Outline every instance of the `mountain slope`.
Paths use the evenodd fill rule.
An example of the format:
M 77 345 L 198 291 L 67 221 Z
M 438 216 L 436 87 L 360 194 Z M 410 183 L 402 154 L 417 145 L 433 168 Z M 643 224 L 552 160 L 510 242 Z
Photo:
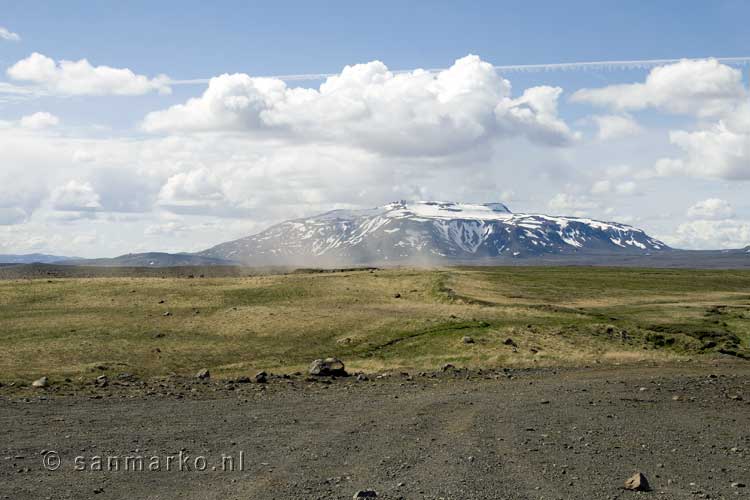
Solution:
M 665 244 L 650 237 L 643 231 L 626 225 L 573 217 L 557 217 L 535 214 L 514 214 L 502 203 L 478 205 L 443 202 L 406 202 L 402 201 L 367 210 L 337 210 L 316 216 L 280 223 L 258 234 L 216 246 L 198 254 L 207 257 L 230 260 L 255 265 L 330 265 L 375 263 L 444 262 L 514 259 L 547 255 L 562 255 L 595 253 L 643 254 L 670 250 Z

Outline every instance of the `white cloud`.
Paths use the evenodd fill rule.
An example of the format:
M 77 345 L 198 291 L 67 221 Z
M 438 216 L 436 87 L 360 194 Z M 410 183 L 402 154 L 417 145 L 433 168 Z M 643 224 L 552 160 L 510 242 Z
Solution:
M 621 111 L 630 110 L 639 110 L 651 107 L 662 109 L 673 113 L 712 116 L 726 112 L 734 106 L 740 98 L 747 96 L 743 85 L 741 71 L 720 63 L 714 59 L 704 60 L 683 60 L 677 63 L 657 67 L 651 70 L 644 83 L 623 84 L 591 89 L 582 89 L 574 93 L 571 100 L 575 102 L 584 102 Z
M 615 188 L 615 190 L 618 194 L 629 195 L 635 194 L 637 190 L 637 184 L 632 181 L 627 181 L 618 184 Z
M 615 180 L 622 177 L 630 172 L 630 168 L 625 165 L 620 166 L 611 167 L 604 172 L 608 178 L 595 181 L 590 190 L 591 194 L 598 195 L 613 193 L 624 195 L 631 195 L 637 192 L 638 185 L 633 181 L 617 181 Z
M 155 91 L 168 94 L 171 90 L 168 84 L 169 79 L 163 75 L 152 78 L 136 74 L 128 68 L 115 68 L 107 66 L 93 66 L 85 59 L 74 61 L 63 60 L 56 62 L 51 58 L 36 52 L 17 62 L 7 69 L 8 76 L 14 80 L 34 84 L 51 93 L 61 95 L 140 95 Z
M 746 221 L 726 219 L 728 220 L 697 220 L 684 223 L 679 225 L 674 236 L 667 240 L 673 246 L 696 249 L 716 249 L 743 248 L 750 244 L 750 222 Z
M 294 138 L 298 140 L 322 141 L 353 146 L 385 154 L 411 156 L 438 156 L 459 153 L 502 137 L 523 136 L 534 142 L 550 145 L 566 145 L 576 137 L 557 115 L 557 102 L 561 89 L 550 87 L 529 88 L 518 98 L 511 98 L 509 82 L 499 76 L 492 66 L 475 56 L 468 56 L 456 61 L 452 67 L 436 74 L 421 70 L 395 75 L 380 61 L 345 67 L 340 74 L 330 77 L 317 89 L 288 87 L 281 79 L 253 78 L 245 74 L 222 75 L 212 79 L 203 95 L 165 110 L 149 113 L 142 124 L 143 129 L 150 132 L 242 131 L 252 133 L 254 137 Z
M 28 129 L 40 129 L 57 126 L 60 121 L 58 117 L 48 112 L 37 112 L 30 115 L 25 116 L 21 118 L 20 123 L 21 127 Z
M 697 203 L 688 209 L 687 215 L 693 218 L 700 219 L 718 220 L 719 219 L 728 219 L 734 217 L 735 213 L 731 204 L 725 200 L 714 198 L 710 198 Z
M 548 206 L 557 215 L 566 215 L 581 216 L 588 215 L 591 211 L 599 208 L 599 204 L 583 196 L 578 196 L 566 193 L 558 193 L 549 201 Z
M 657 174 L 663 176 L 679 175 L 683 174 L 700 177 L 711 177 L 732 180 L 750 180 L 750 103 L 745 101 L 735 109 L 723 116 L 719 122 L 705 126 L 694 131 L 677 130 L 670 133 L 670 141 L 684 152 L 683 157 L 671 158 L 663 158 L 657 161 L 654 168 Z
M 0 39 L 8 41 L 19 42 L 21 39 L 20 35 L 11 31 L 4 27 L 0 26 Z
M 178 173 L 170 177 L 161 189 L 158 198 L 159 205 L 175 207 L 182 207 L 211 208 L 215 207 L 225 199 L 225 195 L 221 180 L 217 175 L 206 168 L 202 168 L 190 171 Z
M 594 183 L 591 189 L 591 194 L 601 194 L 608 193 L 612 190 L 612 185 L 611 181 L 607 180 L 601 180 Z
M 597 115 L 592 117 L 598 127 L 598 138 L 603 141 L 617 139 L 634 135 L 640 134 L 643 130 L 633 118 L 628 115 Z
M 100 197 L 96 192 L 91 184 L 87 182 L 80 182 L 75 180 L 71 180 L 65 184 L 56 188 L 52 192 L 51 197 L 52 207 L 57 210 L 64 211 L 89 211 L 101 208 Z

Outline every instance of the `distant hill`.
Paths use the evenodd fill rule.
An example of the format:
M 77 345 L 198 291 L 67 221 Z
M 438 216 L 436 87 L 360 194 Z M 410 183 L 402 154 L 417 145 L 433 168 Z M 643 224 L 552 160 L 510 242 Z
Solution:
M 64 261 L 59 263 L 67 265 L 95 266 L 108 267 L 165 267 L 188 266 L 232 265 L 236 263 L 225 259 L 224 259 L 185 253 L 174 254 L 158 252 L 143 253 L 127 254 L 112 258 L 84 259 L 73 259 Z
M 37 253 L 31 254 L 14 254 L 0 255 L 0 264 L 21 264 L 44 263 L 58 263 L 67 261 L 75 258 L 53 255 Z

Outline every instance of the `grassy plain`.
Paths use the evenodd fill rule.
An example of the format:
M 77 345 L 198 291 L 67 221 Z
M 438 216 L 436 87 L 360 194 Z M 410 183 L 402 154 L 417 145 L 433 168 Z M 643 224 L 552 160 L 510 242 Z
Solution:
M 434 370 L 446 363 L 471 367 L 578 365 L 718 356 L 750 356 L 750 271 L 625 269 L 566 267 L 476 267 L 429 270 L 401 269 L 270 275 L 238 278 L 117 278 L 0 280 L 0 381 L 28 381 L 38 377 L 91 379 L 91 372 L 128 372 L 143 377 L 192 374 L 206 366 L 216 378 L 250 374 L 262 369 L 277 373 L 304 370 L 313 358 L 339 356 L 351 370 Z M 474 343 L 463 343 L 462 337 L 470 336 Z

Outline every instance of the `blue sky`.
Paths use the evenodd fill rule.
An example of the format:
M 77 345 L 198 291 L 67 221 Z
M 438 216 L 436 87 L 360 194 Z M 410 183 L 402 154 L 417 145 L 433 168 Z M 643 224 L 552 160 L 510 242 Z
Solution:
M 743 54 L 750 45 L 750 32 L 747 28 L 750 4 L 743 1 L 579 1 L 575 2 L 481 1 L 467 5 L 457 2 L 426 1 L 336 2 L 262 2 L 228 1 L 216 3 L 196 1 L 162 2 L 132 1 L 118 4 L 109 2 L 31 2 L 3 0 L 2 22 L 24 36 L 36 51 L 70 59 L 84 57 L 96 61 L 124 66 L 145 74 L 166 72 L 175 78 L 190 78 L 237 71 L 258 74 L 333 72 L 354 61 L 385 60 L 392 68 L 440 67 L 471 52 L 497 64 L 525 64 L 593 60 L 696 57 Z M 1 57 L 6 64 L 27 54 L 29 46 L 4 47 Z
M 260 229 L 278 220 L 339 206 L 369 206 L 404 197 L 428 196 L 471 201 L 505 201 L 515 210 L 570 213 L 633 223 L 678 246 L 701 248 L 750 244 L 750 210 L 745 194 L 750 173 L 750 113 L 747 109 L 748 66 L 687 62 L 654 69 L 610 69 L 484 74 L 482 64 L 503 65 L 625 60 L 750 56 L 750 3 L 742 1 L 705 1 L 452 2 L 219 2 L 1 2 L 0 27 L 18 36 L 0 39 L 0 183 L 0 252 L 53 251 L 83 255 L 113 255 L 134 250 L 195 250 Z M 467 89 L 479 83 L 499 91 L 446 105 L 438 94 L 411 102 L 417 79 L 377 101 L 379 69 L 370 65 L 376 79 L 361 87 L 353 79 L 339 91 L 347 100 L 320 94 L 303 107 L 261 91 L 264 110 L 257 115 L 216 108 L 257 96 L 253 76 L 340 72 L 344 66 L 382 61 L 390 70 L 449 67 L 464 59 L 466 71 L 450 73 L 452 85 Z M 404 105 L 389 111 L 405 118 L 427 112 L 413 123 L 385 125 L 371 108 L 364 119 L 357 106 L 391 106 L 393 99 Z M 84 72 L 103 66 L 133 72 L 108 79 L 100 72 L 49 73 L 48 65 L 87 60 Z M 212 78 L 226 73 L 245 74 L 247 79 L 216 81 L 211 96 L 202 96 L 208 84 L 175 85 L 158 81 L 158 74 L 172 80 Z M 451 121 L 454 131 L 426 127 L 421 119 L 434 113 Z M 318 88 L 322 81 L 287 82 L 287 87 Z M 447 138 L 455 139 L 454 150 L 437 147 Z M 413 144 L 399 140 L 406 133 L 421 139 Z M 460 141 L 472 126 L 482 131 Z M 201 98 L 190 109 L 180 110 L 192 98 Z M 529 106 L 533 116 L 527 120 L 519 116 Z M 470 64 L 464 58 L 471 53 L 481 59 Z M 456 172 L 467 182 L 455 187 Z M 653 70 L 662 76 L 646 84 Z

